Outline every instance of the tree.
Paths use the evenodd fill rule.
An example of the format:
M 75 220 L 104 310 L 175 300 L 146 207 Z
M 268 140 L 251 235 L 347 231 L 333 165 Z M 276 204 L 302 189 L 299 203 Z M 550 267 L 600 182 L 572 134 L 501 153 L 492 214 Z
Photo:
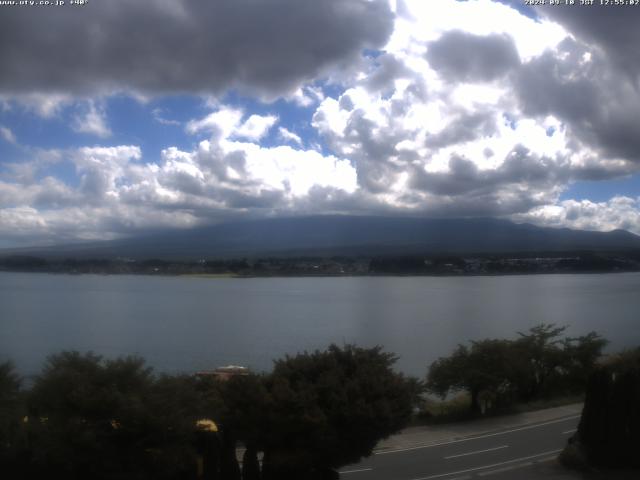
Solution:
M 265 413 L 269 407 L 268 394 L 264 375 L 235 376 L 217 384 L 218 397 L 222 400 L 222 404 L 219 415 L 222 426 L 224 443 L 226 447 L 223 452 L 223 466 L 231 477 L 238 478 L 239 470 L 235 456 L 235 440 L 241 440 L 246 448 L 243 461 L 242 478 L 246 480 L 252 480 L 256 478 L 257 452 L 264 449 L 263 441 L 264 433 L 269 427 Z
M 427 377 L 427 390 L 444 397 L 451 392 L 463 390 L 469 393 L 471 399 L 470 410 L 475 414 L 482 412 L 481 398 L 486 399 L 485 403 L 497 405 L 510 403 L 516 398 L 525 402 L 544 395 L 584 392 L 587 377 L 594 367 L 607 341 L 594 332 L 575 338 L 560 338 L 568 327 L 557 327 L 553 324 L 541 324 L 531 328 L 527 333 L 520 333 L 517 340 L 492 340 L 472 341 L 470 346 L 459 345 L 450 356 L 440 358 L 431 364 Z
M 263 478 L 336 478 L 333 470 L 370 455 L 377 442 L 402 428 L 410 418 L 420 390 L 418 382 L 393 371 L 392 366 L 396 359 L 394 355 L 383 352 L 380 347 L 368 349 L 347 345 L 342 348 L 332 344 L 327 350 L 301 354 L 276 361 L 273 372 L 265 380 L 268 393 L 264 414 L 268 425 L 258 435 L 260 445 L 264 448 Z
M 594 370 L 598 361 L 602 356 L 602 352 L 608 341 L 595 332 L 592 331 L 585 335 L 573 338 L 568 338 L 563 341 L 563 350 L 565 354 L 565 362 L 563 366 L 565 370 L 565 376 L 568 381 L 568 388 L 574 391 L 585 391 L 589 376 Z
M 640 416 L 638 406 L 640 402 L 640 347 L 614 356 L 594 371 L 589 378 L 584 407 L 576 436 L 572 439 L 573 445 L 585 452 L 589 462 L 597 466 L 640 468 Z
M 42 373 L 36 380 L 29 398 L 29 425 L 32 437 L 31 452 L 32 473 L 37 476 L 42 474 L 64 476 L 68 478 L 92 478 L 96 479 L 179 478 L 195 467 L 194 434 L 196 418 L 200 409 L 199 398 L 191 379 L 184 377 L 166 377 L 156 378 L 141 358 L 129 357 L 108 361 L 90 353 L 65 352 L 48 358 Z
M 514 345 L 518 351 L 518 357 L 527 361 L 519 367 L 518 390 L 521 399 L 527 401 L 539 396 L 553 376 L 559 374 L 561 367 L 567 363 L 565 353 L 561 347 L 563 340 L 559 337 L 567 330 L 567 326 L 558 327 L 554 324 L 546 324 L 542 323 L 529 329 L 528 333 L 517 332 L 520 337 Z
M 451 356 L 440 358 L 430 366 L 426 384 L 428 390 L 443 397 L 451 392 L 465 390 L 470 394 L 470 410 L 474 415 L 482 412 L 480 399 L 481 395 L 490 398 L 493 403 L 498 403 L 506 397 L 510 397 L 513 387 L 513 353 L 512 342 L 505 340 L 486 340 L 471 342 L 470 348 L 460 344 Z
M 20 379 L 16 373 L 13 364 L 9 362 L 0 364 L 0 465 L 3 465 L 5 473 L 9 469 L 13 468 L 22 449 L 25 439 L 23 434 L 22 419 L 24 412 L 20 389 Z

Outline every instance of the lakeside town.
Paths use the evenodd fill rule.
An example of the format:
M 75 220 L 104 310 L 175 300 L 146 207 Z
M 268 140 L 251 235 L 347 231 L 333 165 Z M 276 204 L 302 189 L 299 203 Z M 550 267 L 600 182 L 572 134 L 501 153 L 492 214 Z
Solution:
M 434 256 L 424 255 L 367 257 L 334 256 L 330 257 L 284 257 L 225 259 L 174 260 L 154 259 L 138 259 L 122 257 L 111 259 L 49 259 L 27 256 L 8 256 L 0 259 L 0 271 L 84 274 L 198 275 L 203 276 L 260 277 L 285 276 L 359 276 L 392 275 L 449 275 L 453 276 L 478 275 L 539 274 L 562 273 L 604 273 L 640 271 L 640 251 L 608 253 L 579 252 L 475 255 L 465 256 L 441 255 Z

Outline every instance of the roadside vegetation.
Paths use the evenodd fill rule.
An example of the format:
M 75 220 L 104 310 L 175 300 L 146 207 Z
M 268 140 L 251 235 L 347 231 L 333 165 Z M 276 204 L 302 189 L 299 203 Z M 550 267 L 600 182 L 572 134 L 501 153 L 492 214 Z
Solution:
M 107 359 L 91 353 L 63 352 L 48 358 L 39 374 L 26 389 L 11 363 L 0 364 L 0 463 L 3 479 L 53 478 L 110 480 L 175 479 L 273 480 L 338 478 L 337 470 L 371 454 L 377 443 L 415 421 L 438 423 L 580 400 L 589 384 L 579 441 L 589 457 L 598 454 L 602 440 L 613 446 L 615 433 L 600 430 L 611 418 L 615 425 L 637 425 L 640 350 L 603 362 L 602 351 L 607 342 L 595 332 L 575 338 L 564 336 L 566 328 L 542 323 L 513 339 L 485 339 L 458 346 L 448 357 L 440 358 L 429 367 L 425 383 L 392 370 L 397 357 L 377 347 L 367 349 L 349 345 L 276 359 L 271 373 L 239 375 L 224 379 L 206 375 L 157 375 L 138 357 Z M 619 450 L 629 459 L 639 459 L 637 428 L 632 435 L 619 437 L 626 447 Z
M 567 327 L 558 327 L 552 324 L 541 324 L 524 333 L 519 333 L 515 340 L 491 339 L 473 341 L 468 345 L 459 345 L 449 356 L 440 358 L 429 366 L 426 384 L 428 392 L 441 398 L 444 402 L 427 401 L 423 418 L 436 422 L 439 416 L 449 419 L 460 419 L 520 408 L 524 405 L 536 404 L 542 407 L 561 400 L 579 399 L 584 393 L 589 376 L 600 358 L 607 341 L 595 332 L 573 338 L 564 336 Z
M 561 461 L 568 466 L 581 469 L 604 468 L 640 469 L 640 347 L 611 356 L 596 368 L 587 385 L 584 408 L 577 432 L 571 439 L 561 456 Z
M 90 353 L 64 352 L 50 357 L 30 389 L 23 389 L 12 365 L 8 363 L 0 365 L 0 463 L 3 479 L 61 478 L 72 479 L 192 479 L 199 478 L 233 480 L 308 479 L 338 478 L 336 469 L 370 454 L 378 441 L 400 430 L 410 419 L 420 391 L 420 383 L 391 370 L 396 357 L 377 348 L 367 349 L 350 346 L 339 347 L 332 345 L 326 350 L 278 359 L 271 374 L 236 376 L 224 381 L 211 377 L 155 375 L 141 358 L 131 357 L 108 360 Z M 236 458 L 237 446 L 245 446 L 242 468 Z

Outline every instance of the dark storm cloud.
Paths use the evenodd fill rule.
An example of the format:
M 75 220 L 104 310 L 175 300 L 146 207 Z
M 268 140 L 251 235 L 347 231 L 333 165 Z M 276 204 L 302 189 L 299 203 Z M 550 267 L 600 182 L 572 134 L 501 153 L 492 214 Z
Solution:
M 75 94 L 109 93 L 114 90 L 130 90 L 146 93 L 187 92 L 220 93 L 230 88 L 269 97 L 291 92 L 302 82 L 327 72 L 333 67 L 346 67 L 360 57 L 363 48 L 379 48 L 392 32 L 393 18 L 387 2 L 382 0 L 219 0 L 208 2 L 180 0 L 148 0 L 140 1 L 110 0 L 90 3 L 85 8 L 5 8 L 0 17 L 0 93 L 13 94 L 36 92 L 69 92 Z
M 465 112 L 459 115 L 437 134 L 431 135 L 426 139 L 426 145 L 431 148 L 436 149 L 444 148 L 448 146 L 472 141 L 484 136 L 491 136 L 496 132 L 497 126 L 493 112 Z
M 582 41 L 599 46 L 619 69 L 637 78 L 640 73 L 640 50 L 638 46 L 640 42 L 640 30 L 638 26 L 640 22 L 640 9 L 634 6 L 619 6 L 611 5 L 605 6 L 593 5 L 588 7 L 562 6 L 551 8 L 543 8 L 536 10 L 541 14 L 560 23 Z
M 623 176 L 631 171 L 631 167 L 617 162 L 612 164 L 595 159 L 580 166 L 572 165 L 568 159 L 546 157 L 537 155 L 522 145 L 517 145 L 506 157 L 501 165 L 495 169 L 481 170 L 473 161 L 454 154 L 449 161 L 449 170 L 445 172 L 428 172 L 420 167 L 413 168 L 409 184 L 413 189 L 433 195 L 443 199 L 435 210 L 458 215 L 500 215 L 522 213 L 536 207 L 544 205 L 553 199 L 558 187 L 576 180 L 600 180 Z
M 449 161 L 449 170 L 445 172 L 426 172 L 422 167 L 414 169 L 411 179 L 411 186 L 416 189 L 438 195 L 455 196 L 472 196 L 493 194 L 504 197 L 510 186 L 518 184 L 523 186 L 533 196 L 541 190 L 552 188 L 559 180 L 566 181 L 568 174 L 568 165 L 562 165 L 548 158 L 536 156 L 523 146 L 517 146 L 509 154 L 502 164 L 496 169 L 480 170 L 474 162 L 461 156 L 452 156 Z
M 457 30 L 444 33 L 440 39 L 429 44 L 426 57 L 432 67 L 448 80 L 465 82 L 492 81 L 504 75 L 520 63 L 518 53 L 512 38 L 506 35 L 494 34 L 486 36 L 480 36 Z
M 345 136 L 352 145 L 357 145 L 357 151 L 351 156 L 357 168 L 358 185 L 369 193 L 382 193 L 388 191 L 389 187 L 395 180 L 397 175 L 402 171 L 403 167 L 388 161 L 399 154 L 394 146 L 402 139 L 394 132 L 388 129 L 376 129 L 375 123 L 366 117 L 364 111 L 356 110 L 349 120 L 344 132 Z
M 554 52 L 549 51 L 525 64 L 520 68 L 515 80 L 515 85 L 523 111 L 527 115 L 534 116 L 556 114 L 572 122 L 577 122 L 592 118 L 597 115 L 600 94 L 592 76 L 592 65 L 580 66 L 579 51 L 573 47 L 573 42 L 564 41 L 559 50 L 560 56 Z
M 409 77 L 413 73 L 404 64 L 401 60 L 390 54 L 383 54 L 375 60 L 377 64 L 375 69 L 363 82 L 368 91 L 373 92 L 381 91 L 384 92 L 393 87 L 394 83 L 397 79 Z
M 514 78 L 514 87 L 522 109 L 526 115 L 541 117 L 552 114 L 565 122 L 570 136 L 598 151 L 602 156 L 626 159 L 640 163 L 640 124 L 634 120 L 640 116 L 640 92 L 612 68 L 607 58 L 596 51 L 592 52 L 585 45 L 567 38 L 560 44 L 557 52 L 549 51 L 521 66 Z

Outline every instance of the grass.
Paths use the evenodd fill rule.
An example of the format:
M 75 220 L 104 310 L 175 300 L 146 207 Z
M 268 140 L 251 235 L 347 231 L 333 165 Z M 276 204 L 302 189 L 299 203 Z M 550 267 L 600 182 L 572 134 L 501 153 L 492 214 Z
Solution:
M 456 422 L 469 420 L 475 418 L 470 412 L 470 396 L 466 393 L 460 393 L 455 396 L 446 400 L 438 400 L 430 398 L 426 398 L 421 410 L 414 418 L 413 425 L 427 425 Z
M 507 406 L 486 411 L 482 416 L 470 412 L 470 397 L 465 391 L 445 400 L 439 400 L 431 398 L 426 398 L 421 410 L 410 423 L 414 426 L 423 425 L 432 425 L 467 421 L 479 418 L 485 418 L 504 415 L 523 413 L 551 408 L 583 402 L 585 395 L 566 395 L 539 399 L 531 402 L 523 403 L 517 403 Z
M 566 395 L 541 399 L 526 403 L 512 405 L 509 413 L 527 413 L 525 412 L 540 410 L 584 402 L 584 394 L 576 394 L 572 395 Z

